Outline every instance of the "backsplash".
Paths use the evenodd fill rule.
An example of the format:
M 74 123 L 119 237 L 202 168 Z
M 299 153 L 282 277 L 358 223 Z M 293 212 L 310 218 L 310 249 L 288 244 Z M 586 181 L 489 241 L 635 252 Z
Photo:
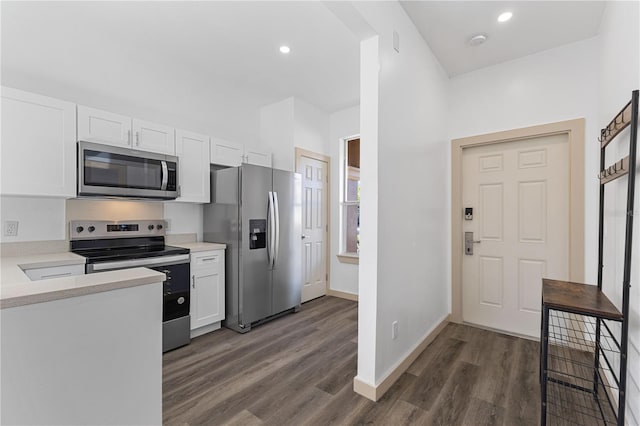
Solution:
M 163 202 L 150 202 L 122 200 L 84 199 L 70 199 L 66 201 L 66 223 L 72 220 L 105 220 L 114 221 L 129 220 L 158 219 L 164 217 L 164 207 Z
M 1 248 L 5 256 L 16 251 L 19 255 L 24 251 L 43 252 L 60 251 L 60 247 L 68 247 L 68 223 L 72 220 L 103 220 L 164 219 L 168 221 L 167 236 L 176 242 L 202 240 L 202 205 L 190 203 L 96 199 L 69 199 L 2 196 L 0 201 L 2 225 L 6 220 L 19 222 L 18 236 L 3 236 L 4 232 L 0 231 Z M 37 247 L 38 243 L 43 243 L 41 248 Z

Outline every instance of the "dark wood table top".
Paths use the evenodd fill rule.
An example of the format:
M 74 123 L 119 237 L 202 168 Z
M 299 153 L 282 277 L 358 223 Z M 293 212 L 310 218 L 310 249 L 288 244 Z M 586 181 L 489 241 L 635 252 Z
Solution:
M 581 314 L 590 315 L 613 320 L 622 320 L 623 316 L 620 312 L 606 296 L 605 294 L 594 285 L 547 279 L 543 279 L 543 304 L 550 308 L 568 311 Z

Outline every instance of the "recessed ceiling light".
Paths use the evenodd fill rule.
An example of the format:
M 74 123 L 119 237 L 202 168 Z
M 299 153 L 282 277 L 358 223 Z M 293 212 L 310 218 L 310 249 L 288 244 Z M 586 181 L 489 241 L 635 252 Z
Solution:
M 282 47 L 281 45 L 279 49 L 281 53 L 286 54 L 290 53 L 291 50 L 289 46 L 283 45 Z
M 505 22 L 511 19 L 513 15 L 511 12 L 505 12 L 501 14 L 500 14 L 498 18 L 498 22 Z
M 469 43 L 471 46 L 475 46 L 479 45 L 483 43 L 487 40 L 487 36 L 483 34 L 479 34 L 470 38 Z

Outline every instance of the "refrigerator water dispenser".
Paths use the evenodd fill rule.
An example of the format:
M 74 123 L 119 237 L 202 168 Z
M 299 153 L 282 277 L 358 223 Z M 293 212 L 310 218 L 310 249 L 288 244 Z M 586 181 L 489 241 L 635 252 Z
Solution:
M 250 245 L 250 249 L 261 249 L 266 248 L 266 219 L 249 219 Z

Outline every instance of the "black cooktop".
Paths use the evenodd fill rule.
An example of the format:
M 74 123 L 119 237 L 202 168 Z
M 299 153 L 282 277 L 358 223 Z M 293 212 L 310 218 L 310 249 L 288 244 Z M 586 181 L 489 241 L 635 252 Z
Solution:
M 109 239 L 102 240 L 71 241 L 71 252 L 87 258 L 87 263 L 91 263 L 126 260 L 185 254 L 190 253 L 189 249 L 178 247 L 164 245 L 164 238 L 159 237 L 141 238 Z

